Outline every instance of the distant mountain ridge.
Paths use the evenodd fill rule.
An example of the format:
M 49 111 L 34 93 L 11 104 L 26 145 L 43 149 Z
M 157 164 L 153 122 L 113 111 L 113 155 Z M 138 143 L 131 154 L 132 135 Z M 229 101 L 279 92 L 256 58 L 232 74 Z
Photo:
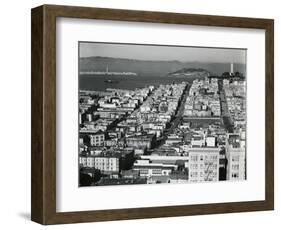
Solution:
M 169 61 L 140 60 L 133 59 L 119 58 L 106 57 L 96 56 L 90 57 L 83 57 L 79 59 L 79 72 L 88 71 L 105 71 L 108 65 L 109 71 L 124 72 L 134 72 L 139 74 L 137 75 L 160 76 L 167 76 L 168 74 L 175 73 L 178 71 L 188 70 L 192 71 L 192 69 L 197 71 L 202 70 L 206 71 L 212 74 L 220 75 L 224 72 L 229 72 L 230 68 L 230 63 L 216 63 L 194 62 L 183 62 L 175 60 Z M 245 74 L 246 64 L 234 63 L 234 70 Z

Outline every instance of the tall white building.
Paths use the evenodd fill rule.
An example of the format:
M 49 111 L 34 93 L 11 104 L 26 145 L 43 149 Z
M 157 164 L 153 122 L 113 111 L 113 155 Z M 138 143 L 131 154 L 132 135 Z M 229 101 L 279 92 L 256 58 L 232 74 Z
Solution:
M 192 182 L 215 181 L 219 181 L 219 155 L 220 149 L 216 147 L 201 147 L 199 148 L 191 148 L 189 151 L 189 181 Z
M 232 134 L 228 134 L 228 141 L 226 147 L 226 157 L 228 162 L 227 167 L 227 180 L 245 180 L 246 178 L 246 154 L 245 145 L 243 144 L 243 140 L 241 143 L 240 136 L 241 135 Z

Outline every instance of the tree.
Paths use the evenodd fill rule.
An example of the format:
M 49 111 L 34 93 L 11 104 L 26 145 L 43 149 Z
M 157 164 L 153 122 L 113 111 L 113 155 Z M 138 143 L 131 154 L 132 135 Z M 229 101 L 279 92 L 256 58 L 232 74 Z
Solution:
M 228 72 L 224 72 L 222 75 L 222 77 L 227 77 L 227 79 L 230 75 L 230 73 Z
M 96 169 L 94 173 L 93 180 L 93 182 L 98 182 L 100 180 L 102 175 L 101 176 L 101 171 L 97 169 Z
M 235 77 L 240 77 L 240 72 L 236 71 L 238 72 L 235 72 Z
M 79 182 L 80 186 L 90 186 L 92 184 L 93 180 L 93 179 L 90 175 L 86 174 L 80 172 L 79 178 Z

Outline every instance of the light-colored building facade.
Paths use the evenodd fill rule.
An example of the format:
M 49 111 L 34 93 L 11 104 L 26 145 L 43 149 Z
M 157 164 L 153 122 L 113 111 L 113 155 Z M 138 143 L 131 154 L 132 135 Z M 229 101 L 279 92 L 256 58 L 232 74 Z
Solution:
M 134 136 L 126 138 L 126 142 L 128 147 L 142 148 L 144 147 L 148 149 L 150 149 L 152 146 L 154 139 L 155 136 L 150 134 L 151 135 L 146 135 Z
M 220 149 L 215 147 L 201 147 L 199 148 L 191 148 L 189 151 L 189 181 L 192 182 L 215 181 L 219 181 L 219 153 Z
M 153 164 L 150 160 L 144 159 L 140 160 L 138 160 L 134 163 L 133 168 L 134 171 L 138 171 L 140 175 L 140 176 L 144 177 L 159 176 L 168 176 L 172 171 L 177 169 L 177 166 L 172 164 L 154 163 Z
M 228 137 L 228 141 L 226 147 L 226 157 L 228 162 L 227 169 L 227 180 L 245 180 L 246 178 L 246 153 L 245 144 L 242 143 L 245 141 L 241 141 L 239 135 L 234 141 L 232 137 L 232 140 L 229 133 Z
M 79 163 L 84 167 L 88 167 L 98 169 L 102 171 L 104 173 L 118 173 L 120 168 L 119 167 L 119 158 L 117 157 L 99 156 L 80 156 L 79 159 L 80 162 Z
M 89 135 L 90 137 L 90 145 L 93 146 L 103 146 L 105 141 L 105 134 L 103 133 L 98 133 Z

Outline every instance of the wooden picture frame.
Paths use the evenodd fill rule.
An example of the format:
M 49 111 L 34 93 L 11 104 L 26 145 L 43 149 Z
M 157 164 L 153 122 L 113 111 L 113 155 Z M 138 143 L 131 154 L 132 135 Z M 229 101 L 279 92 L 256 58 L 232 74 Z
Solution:
M 45 5 L 32 9 L 32 123 L 32 190 L 31 220 L 43 224 L 58 224 L 84 222 L 150 218 L 207 214 L 270 210 L 274 210 L 274 72 L 274 21 L 270 19 L 247 18 L 201 15 L 171 13 L 136 11 L 81 7 L 48 5 Z M 265 78 L 266 86 L 266 109 L 265 120 L 266 128 L 265 141 L 266 145 L 265 156 L 265 200 L 259 201 L 206 204 L 137 208 L 71 212 L 56 212 L 56 21 L 56 17 L 64 17 L 90 19 L 115 20 L 138 22 L 161 23 L 229 27 L 264 29 L 266 38 L 265 64 L 266 68 Z

